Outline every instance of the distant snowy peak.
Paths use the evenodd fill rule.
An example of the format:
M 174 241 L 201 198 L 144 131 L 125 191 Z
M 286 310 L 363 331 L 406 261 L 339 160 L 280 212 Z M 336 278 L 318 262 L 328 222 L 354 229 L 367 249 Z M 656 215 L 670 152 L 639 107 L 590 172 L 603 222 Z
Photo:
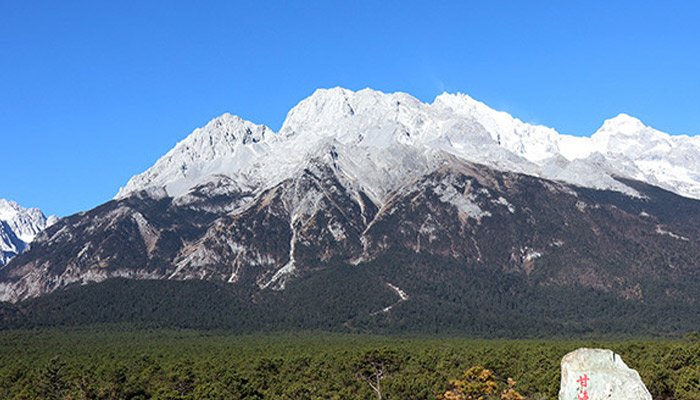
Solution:
M 498 144 L 508 150 L 533 162 L 540 162 L 558 152 L 556 145 L 559 134 L 552 128 L 525 123 L 505 112 L 495 110 L 465 94 L 450 94 L 444 93 L 436 98 L 433 107 L 437 107 L 480 124 Z
M 38 208 L 24 208 L 14 201 L 9 201 L 5 199 L 0 199 L 0 221 L 4 221 L 10 226 L 17 237 L 24 242 L 31 242 L 36 235 L 47 226 L 56 221 L 57 217 L 51 216 L 48 220 Z
M 142 174 L 132 177 L 125 187 L 121 188 L 116 198 L 122 198 L 133 192 L 156 188 L 165 188 L 170 196 L 178 196 L 201 181 L 203 177 L 223 170 L 233 172 L 247 165 L 251 160 L 268 151 L 267 139 L 273 132 L 264 125 L 257 125 L 227 113 L 212 120 L 202 128 L 195 129 L 192 133 L 156 162 L 154 166 Z
M 604 160 L 611 174 L 641 180 L 690 198 L 700 198 L 700 138 L 681 135 L 670 135 L 648 126 L 638 119 L 625 114 L 620 114 L 616 117 L 605 121 L 601 127 L 590 137 L 573 137 L 562 134 L 559 138 L 559 145 L 562 155 L 571 161 L 578 160 Z
M 625 114 L 621 114 L 616 117 L 605 121 L 602 127 L 591 136 L 590 140 L 595 150 L 603 154 L 623 154 L 627 156 L 635 157 L 649 150 L 649 144 L 657 145 L 662 142 L 666 147 L 670 147 L 671 136 L 646 126 L 638 119 Z
M 11 258 L 25 250 L 27 244 L 31 242 L 38 233 L 55 222 L 57 219 L 54 215 L 47 219 L 39 209 L 35 208 L 28 209 L 21 207 L 18 203 L 4 199 L 0 199 L 0 265 L 4 264 Z
M 329 89 L 318 89 L 310 96 L 302 101 L 290 111 L 285 121 L 284 126 L 297 124 L 302 120 L 317 117 L 321 122 L 332 123 L 337 122 L 337 119 L 359 115 L 372 115 L 379 116 L 388 112 L 397 113 L 402 106 L 415 111 L 427 105 L 408 94 L 400 92 L 392 93 L 385 93 L 369 89 L 364 89 L 356 92 L 343 88 L 337 87 Z
M 394 142 L 395 137 L 407 131 L 411 133 L 419 133 L 421 124 L 428 120 L 428 105 L 422 103 L 409 95 L 402 93 L 387 94 L 368 89 L 355 92 L 340 88 L 316 90 L 309 98 L 303 100 L 289 112 L 280 131 L 282 141 L 292 137 L 303 136 L 308 140 L 315 137 L 332 138 L 341 143 L 368 146 L 387 145 Z
M 615 117 L 604 121 L 603 126 L 599 129 L 597 133 L 607 132 L 622 135 L 636 134 L 641 131 L 648 128 L 641 120 L 624 113 L 620 113 Z
M 404 181 L 428 172 L 436 153 L 444 152 L 463 160 L 484 164 L 499 170 L 517 172 L 599 189 L 611 189 L 634 195 L 635 191 L 614 178 L 621 177 L 642 180 L 686 196 L 700 198 L 700 139 L 686 136 L 671 136 L 644 125 L 640 120 L 625 114 L 610 119 L 591 137 L 564 136 L 551 128 L 526 123 L 505 112 L 495 110 L 465 94 L 442 94 L 430 105 L 404 93 L 389 94 L 369 89 L 356 92 L 341 88 L 318 89 L 291 110 L 277 135 L 264 125 L 256 125 L 225 113 L 184 139 L 147 171 L 134 177 L 118 192 L 117 199 L 142 190 L 166 191 L 172 197 L 184 196 L 195 187 L 225 177 L 249 194 L 257 193 L 297 174 L 313 159 L 332 153 L 331 161 L 353 185 L 377 196 L 374 200 L 379 201 Z

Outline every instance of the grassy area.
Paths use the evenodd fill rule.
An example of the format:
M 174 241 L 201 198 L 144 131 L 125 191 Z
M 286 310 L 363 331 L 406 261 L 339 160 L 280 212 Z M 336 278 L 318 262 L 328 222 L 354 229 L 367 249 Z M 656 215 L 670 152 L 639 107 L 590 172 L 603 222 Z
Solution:
M 515 389 L 532 399 L 556 399 L 559 386 L 559 362 L 566 353 L 580 347 L 610 348 L 620 354 L 629 366 L 638 370 L 655 399 L 700 399 L 700 342 L 694 340 L 678 341 L 523 341 L 477 340 L 454 337 L 376 336 L 307 332 L 243 335 L 212 331 L 139 329 L 122 326 L 104 326 L 95 328 L 0 331 L 0 399 L 63 398 L 86 399 L 376 399 L 375 391 L 360 376 L 370 353 L 390 361 L 395 368 L 382 382 L 383 399 L 434 399 L 449 388 L 449 381 L 458 378 L 470 367 L 481 366 L 490 369 L 502 384 L 509 377 L 517 381 Z

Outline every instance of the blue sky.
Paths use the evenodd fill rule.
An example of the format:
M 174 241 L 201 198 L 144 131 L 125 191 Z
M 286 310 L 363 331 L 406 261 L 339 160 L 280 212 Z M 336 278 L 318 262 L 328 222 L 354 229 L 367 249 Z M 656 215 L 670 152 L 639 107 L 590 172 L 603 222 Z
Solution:
M 605 120 L 625 111 L 658 129 L 675 134 L 700 134 L 700 6 L 698 2 L 592 1 L 423 1 L 305 1 L 301 2 L 167 1 L 4 1 L 0 3 L 0 146 L 4 168 L 0 180 L 0 196 L 62 216 L 89 209 L 109 200 L 130 177 L 145 170 L 194 129 L 226 111 L 277 130 L 291 107 L 320 87 L 342 86 L 354 90 L 369 87 L 387 92 L 404 91 L 428 103 L 444 91 L 465 93 L 497 109 L 504 110 L 525 121 L 550 126 L 565 134 L 591 135 Z

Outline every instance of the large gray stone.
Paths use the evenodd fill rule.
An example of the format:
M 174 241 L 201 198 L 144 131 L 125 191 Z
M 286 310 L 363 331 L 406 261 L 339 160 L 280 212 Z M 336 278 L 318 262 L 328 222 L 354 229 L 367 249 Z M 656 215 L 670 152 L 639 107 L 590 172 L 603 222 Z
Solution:
M 637 371 L 628 367 L 619 356 L 610 350 L 581 348 L 565 355 L 561 362 L 561 386 L 559 394 L 559 400 L 652 400 L 651 395 L 642 381 Z

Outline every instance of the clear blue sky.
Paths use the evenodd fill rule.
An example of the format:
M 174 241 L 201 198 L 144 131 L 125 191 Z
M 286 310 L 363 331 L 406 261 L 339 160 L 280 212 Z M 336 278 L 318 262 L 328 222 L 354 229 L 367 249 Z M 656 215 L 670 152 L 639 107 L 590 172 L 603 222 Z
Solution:
M 528 122 L 551 126 L 563 133 L 590 135 L 607 119 L 624 111 L 663 131 L 675 134 L 700 134 L 700 7 L 696 1 L 425 1 L 274 1 L 158 1 L 36 1 L 4 0 L 0 2 L 0 143 L 1 155 L 0 196 L 62 216 L 91 208 L 110 199 L 132 175 L 142 172 L 191 131 L 226 111 L 278 130 L 288 110 L 319 87 L 373 88 L 387 92 L 405 91 L 428 103 L 443 91 L 462 92 Z

